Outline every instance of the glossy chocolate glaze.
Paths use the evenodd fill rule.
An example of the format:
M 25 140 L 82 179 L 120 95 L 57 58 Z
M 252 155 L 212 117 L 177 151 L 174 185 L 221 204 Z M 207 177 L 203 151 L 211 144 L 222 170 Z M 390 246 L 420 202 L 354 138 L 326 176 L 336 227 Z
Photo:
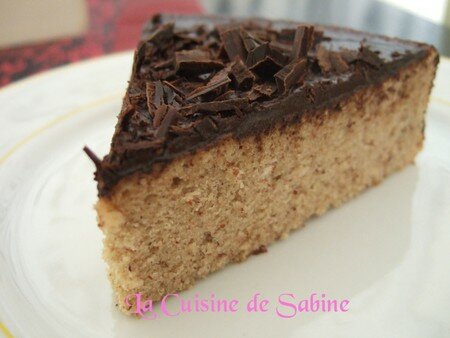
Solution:
M 316 115 L 326 108 L 338 111 L 339 103 L 357 90 L 380 83 L 411 63 L 426 58 L 434 47 L 428 45 L 368 34 L 347 29 L 297 23 L 288 21 L 271 21 L 263 19 L 233 19 L 218 17 L 156 15 L 144 28 L 141 41 L 136 52 L 131 79 L 123 104 L 109 154 L 100 160 L 87 148 L 86 153 L 93 159 L 97 169 L 95 175 L 100 196 L 106 196 L 121 179 L 136 172 L 149 172 L 157 165 L 161 168 L 173 159 L 209 146 L 226 137 L 243 138 L 268 132 L 276 126 L 298 123 L 305 117 Z

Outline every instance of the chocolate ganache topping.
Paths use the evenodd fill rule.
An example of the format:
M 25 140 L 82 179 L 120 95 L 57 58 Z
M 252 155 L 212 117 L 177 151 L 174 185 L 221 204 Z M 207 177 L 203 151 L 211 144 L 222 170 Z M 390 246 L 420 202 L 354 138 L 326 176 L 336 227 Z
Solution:
M 338 101 L 358 89 L 394 75 L 398 69 L 407 63 L 426 56 L 426 49 L 424 45 L 376 36 L 345 29 L 308 25 L 285 21 L 272 21 L 261 19 L 230 19 L 218 17 L 191 17 L 156 15 L 144 28 L 141 40 L 135 53 L 132 74 L 112 141 L 110 153 L 102 160 L 86 147 L 86 152 L 96 165 L 96 178 L 100 197 L 106 195 L 121 178 L 138 171 L 149 172 L 156 163 L 167 163 L 178 156 L 195 151 L 228 136 L 239 138 L 263 133 L 278 125 L 298 122 L 305 115 L 323 108 L 338 108 Z

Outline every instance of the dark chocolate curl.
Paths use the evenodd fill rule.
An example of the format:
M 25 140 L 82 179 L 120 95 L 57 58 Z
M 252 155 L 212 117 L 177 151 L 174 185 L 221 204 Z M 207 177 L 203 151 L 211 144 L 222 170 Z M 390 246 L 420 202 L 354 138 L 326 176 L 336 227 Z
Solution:
M 198 88 L 189 94 L 186 98 L 187 102 L 193 99 L 211 92 L 222 87 L 227 85 L 231 81 L 226 71 L 222 71 L 218 73 L 206 84 L 207 85 Z
M 222 62 L 218 60 L 211 60 L 208 51 L 198 50 L 183 50 L 175 53 L 175 70 L 178 72 L 184 72 L 192 74 L 193 73 L 198 74 L 205 73 L 219 69 L 223 68 L 224 66 Z
M 275 74 L 275 77 L 278 90 L 281 93 L 285 93 L 302 79 L 306 75 L 307 67 L 307 59 L 300 59 L 302 60 L 295 61 L 289 64 Z
M 255 79 L 255 77 L 253 74 L 245 65 L 240 59 L 236 59 L 236 60 L 231 67 L 231 75 L 234 84 L 237 89 L 245 91 L 251 89 L 252 86 Z
M 301 58 L 306 57 L 309 51 L 313 45 L 314 35 L 314 26 L 299 26 L 296 30 L 294 40 L 291 56 L 291 61 Z
M 240 34 L 240 28 L 234 28 L 225 31 L 220 34 L 220 37 L 223 43 L 224 48 L 228 56 L 231 61 L 235 60 L 237 57 L 244 61 L 247 56 L 247 52 Z
M 263 77 L 270 77 L 285 65 L 287 60 L 285 56 L 281 53 L 272 47 L 271 47 L 270 43 L 266 42 L 249 52 L 246 62 L 248 68 Z
M 325 46 L 320 45 L 317 50 L 317 55 L 316 55 L 321 71 L 325 74 L 332 72 L 341 73 L 346 72 L 349 68 L 349 66 L 343 57 L 341 52 L 330 51 L 324 47 Z
M 96 167 L 100 167 L 101 163 L 101 160 L 89 147 L 85 146 L 84 145 L 83 150 L 90 159 L 92 160 Z
M 175 23 L 171 22 L 170 23 L 166 23 L 162 25 L 161 25 L 153 32 L 151 34 L 147 41 L 153 43 L 157 45 L 167 41 L 173 38 L 173 32 L 174 24 Z
M 242 28 L 240 30 L 240 34 L 243 41 L 243 43 L 247 52 L 250 52 L 261 44 L 261 41 L 258 40 L 246 30 Z M 242 60 L 245 61 L 245 59 Z
M 163 104 L 156 109 L 154 113 L 153 123 L 153 127 L 155 127 L 155 128 L 160 126 L 167 112 L 169 107 L 167 105 Z
M 154 84 L 154 95 L 153 102 L 156 108 L 164 104 L 164 90 L 161 81 L 155 81 Z
M 176 122 L 176 121 L 181 117 L 176 108 L 169 106 L 164 118 L 156 131 L 155 136 L 158 139 L 165 139 L 169 130 L 170 126 Z
M 147 107 L 150 112 L 156 108 L 155 103 L 154 105 L 155 87 L 154 83 L 150 82 L 146 82 L 146 97 Z

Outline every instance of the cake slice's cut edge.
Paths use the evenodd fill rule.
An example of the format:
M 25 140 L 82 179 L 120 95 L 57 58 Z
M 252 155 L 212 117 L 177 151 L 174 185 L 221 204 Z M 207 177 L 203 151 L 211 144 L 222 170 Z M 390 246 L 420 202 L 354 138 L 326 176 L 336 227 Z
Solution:
M 232 137 L 224 138 L 214 146 L 175 159 L 161 171 L 135 173 L 121 180 L 107 196 L 101 197 L 97 205 L 99 225 L 104 233 L 104 256 L 109 268 L 109 274 L 119 307 L 124 313 L 133 313 L 134 306 L 123 301 L 128 295 L 138 293 L 157 302 L 165 295 L 187 289 L 200 279 L 232 262 L 242 261 L 252 254 L 264 251 L 269 244 L 287 235 L 290 231 L 302 227 L 309 217 L 322 214 L 331 207 L 336 207 L 369 187 L 377 184 L 387 176 L 413 162 L 423 143 L 424 117 L 436 68 L 437 52 L 430 47 L 425 58 L 414 61 L 381 83 L 355 91 L 339 103 L 338 108 L 325 108 L 304 116 L 295 124 L 280 126 L 261 136 L 252 136 L 239 140 Z

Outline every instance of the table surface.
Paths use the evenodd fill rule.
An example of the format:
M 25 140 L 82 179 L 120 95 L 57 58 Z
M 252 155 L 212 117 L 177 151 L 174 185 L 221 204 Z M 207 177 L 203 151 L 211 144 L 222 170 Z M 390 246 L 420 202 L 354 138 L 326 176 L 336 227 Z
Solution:
M 430 22 L 398 8 L 376 0 L 205 0 L 87 0 L 91 26 L 84 36 L 69 38 L 0 50 L 0 86 L 2 86 L 41 71 L 76 61 L 128 49 L 133 49 L 137 42 L 142 25 L 147 18 L 156 12 L 187 13 L 205 13 L 236 16 L 256 16 L 291 19 L 298 21 L 344 26 L 375 33 L 434 44 L 442 55 L 450 57 L 450 28 Z

